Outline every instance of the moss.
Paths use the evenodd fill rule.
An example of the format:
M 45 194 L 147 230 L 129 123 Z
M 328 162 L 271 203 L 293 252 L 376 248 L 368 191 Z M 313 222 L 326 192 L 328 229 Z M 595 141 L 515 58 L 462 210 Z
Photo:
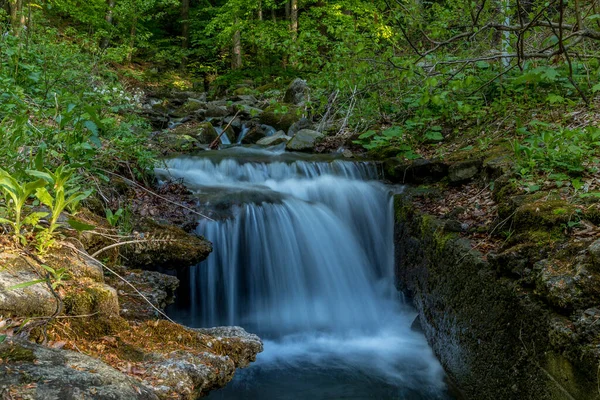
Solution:
M 276 129 L 287 132 L 294 123 L 300 120 L 302 112 L 301 108 L 297 106 L 289 104 L 274 104 L 267 107 L 260 116 L 260 123 L 272 126 Z
M 549 200 L 551 201 L 537 200 L 539 201 L 529 202 L 522 205 L 517 208 L 514 218 L 515 228 L 522 231 L 524 230 L 537 229 L 544 227 L 550 229 L 560 228 L 569 222 L 575 212 L 575 207 L 562 200 Z
M 247 87 L 241 87 L 239 88 L 238 88 L 233 91 L 233 95 L 237 96 L 244 95 L 252 95 L 256 93 L 256 91 L 251 88 Z
M 98 314 L 104 316 L 118 315 L 118 302 L 115 291 L 107 285 L 92 283 L 84 281 L 80 281 L 76 287 L 72 287 L 67 293 L 64 299 L 65 310 L 68 315 L 77 315 Z
M 568 398 L 584 399 L 595 400 L 600 399 L 600 395 L 596 387 L 595 387 L 581 378 L 582 372 L 577 370 L 569 360 L 559 354 L 552 352 L 547 352 L 544 357 L 542 368 L 551 378 L 550 391 L 552 400 L 561 400 L 566 398 L 565 393 L 569 394 Z
M 12 343 L 5 346 L 0 347 L 0 360 L 3 360 L 5 362 L 34 362 L 36 359 L 33 350 L 24 347 L 16 343 Z

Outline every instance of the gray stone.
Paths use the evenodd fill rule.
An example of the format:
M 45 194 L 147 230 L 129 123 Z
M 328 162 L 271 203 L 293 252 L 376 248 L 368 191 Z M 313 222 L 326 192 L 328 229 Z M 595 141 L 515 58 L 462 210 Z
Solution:
M 283 131 L 278 131 L 276 134 L 271 136 L 265 137 L 257 141 L 256 144 L 263 146 L 272 146 L 277 145 L 283 143 L 287 143 L 291 138 L 283 133 Z
M 301 119 L 294 123 L 288 130 L 288 136 L 293 136 L 299 131 L 303 129 L 311 129 L 315 128 L 311 121 L 306 118 L 301 118 Z
M 8 338 L 0 346 L 0 352 L 4 362 L 0 364 L 0 393 L 5 394 L 13 393 L 24 399 L 62 400 L 69 399 L 125 400 L 158 400 L 158 396 L 151 389 L 132 378 L 125 375 L 100 361 L 85 355 L 70 351 L 45 347 L 26 341 Z M 31 381 L 37 384 L 31 385 Z
M 299 78 L 296 78 L 289 86 L 284 97 L 284 103 L 287 103 L 297 105 L 303 105 L 308 99 L 308 95 L 309 89 L 306 81 Z
M 588 252 L 590 256 L 595 267 L 600 267 L 600 239 L 598 239 L 591 244 L 588 249 Z
M 205 115 L 207 117 L 226 117 L 229 113 L 228 108 L 224 105 L 219 104 L 219 102 L 211 102 L 207 103 Z
M 476 176 L 480 170 L 481 166 L 481 161 L 468 161 L 460 162 L 449 166 L 448 174 L 449 178 L 452 183 L 462 183 L 470 180 Z
M 295 151 L 309 151 L 313 149 L 318 139 L 324 138 L 324 135 L 317 131 L 307 129 L 303 129 L 298 131 L 294 137 L 289 141 L 286 147 L 288 150 Z

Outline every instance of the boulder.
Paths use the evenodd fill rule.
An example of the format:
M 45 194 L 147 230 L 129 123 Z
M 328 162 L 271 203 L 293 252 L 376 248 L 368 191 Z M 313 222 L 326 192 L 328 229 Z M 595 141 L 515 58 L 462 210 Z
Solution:
M 44 347 L 27 341 L 8 338 L 0 344 L 0 359 L 4 361 L 0 365 L 0 378 L 2 394 L 12 398 L 53 400 L 76 399 L 121 400 L 159 400 L 154 391 L 133 378 L 127 376 L 98 360 L 83 354 L 61 349 Z
M 271 126 L 278 130 L 288 131 L 291 126 L 296 122 L 300 120 L 302 110 L 298 106 L 287 104 L 274 104 L 269 106 L 260 114 L 259 119 L 262 125 L 263 124 Z
M 301 118 L 301 119 L 294 123 L 289 129 L 287 135 L 291 137 L 293 136 L 299 131 L 303 129 L 313 129 L 314 125 L 309 119 L 305 118 Z
M 289 86 L 286 91 L 283 102 L 296 105 L 303 105 L 308 99 L 309 88 L 306 81 L 299 78 L 296 78 Z
M 448 171 L 448 175 L 451 183 L 463 183 L 468 181 L 472 179 L 477 175 L 481 168 L 482 162 L 478 160 L 468 161 L 460 162 L 450 165 Z
M 318 140 L 325 136 L 320 132 L 308 129 L 303 129 L 298 131 L 294 137 L 287 143 L 286 149 L 292 151 L 309 151 L 313 149 L 315 145 Z
M 206 106 L 206 110 L 205 115 L 207 118 L 212 117 L 226 117 L 229 113 L 228 109 L 225 105 L 220 102 L 209 102 Z
M 212 250 L 212 246 L 210 242 L 201 237 L 189 234 L 182 229 L 172 225 L 162 225 L 149 218 L 143 218 L 135 224 L 134 229 L 148 242 L 125 247 L 121 250 L 129 266 L 133 268 L 162 267 L 170 269 L 186 268 L 197 264 L 205 259 Z
M 283 131 L 279 131 L 274 135 L 265 137 L 257 141 L 256 144 L 263 146 L 274 146 L 282 143 L 286 143 L 292 138 L 284 134 Z
M 241 141 L 242 144 L 253 144 L 266 137 L 266 133 L 261 124 L 255 121 L 248 121 L 245 125 L 248 130 L 244 136 Z M 238 141 L 239 143 L 239 138 Z

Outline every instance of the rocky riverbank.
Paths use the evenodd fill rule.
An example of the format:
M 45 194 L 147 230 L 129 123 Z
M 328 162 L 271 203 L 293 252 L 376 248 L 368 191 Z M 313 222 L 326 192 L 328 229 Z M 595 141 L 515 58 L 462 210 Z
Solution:
M 588 400 L 600 398 L 597 386 L 600 361 L 599 321 L 600 277 L 598 262 L 599 233 L 596 215 L 597 203 L 583 203 L 568 195 L 568 191 L 552 191 L 529 194 L 519 187 L 509 157 L 496 152 L 451 160 L 406 162 L 390 159 L 386 164 L 387 177 L 392 181 L 413 183 L 403 194 L 396 196 L 396 274 L 398 287 L 409 296 L 420 314 L 414 325 L 422 329 L 447 372 L 467 399 L 567 399 Z

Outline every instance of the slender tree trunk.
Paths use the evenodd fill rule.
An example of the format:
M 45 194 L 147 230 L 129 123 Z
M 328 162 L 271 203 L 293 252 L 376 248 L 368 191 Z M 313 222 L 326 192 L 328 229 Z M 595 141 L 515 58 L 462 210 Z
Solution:
M 113 23 L 113 10 L 115 6 L 115 0 L 107 0 L 107 9 L 105 17 L 105 21 L 106 21 L 109 28 L 112 27 Z M 106 49 L 109 45 L 109 34 L 102 39 L 101 43 L 101 47 Z
M 258 20 L 261 21 L 263 20 L 263 15 L 262 0 L 259 0 L 258 3 Z
M 290 28 L 292 36 L 292 38 L 294 41 L 297 39 L 298 29 L 298 0 L 291 0 L 290 3 L 291 12 L 290 15 Z
M 238 23 L 238 19 L 235 20 L 236 30 L 233 35 L 232 42 L 232 49 L 231 68 L 234 70 L 240 69 L 242 66 L 242 60 L 241 37 L 241 32 L 237 27 Z
M 182 48 L 186 50 L 189 46 L 189 39 L 190 23 L 189 18 L 190 4 L 190 0 L 182 0 L 181 15 L 182 31 Z
M 135 47 L 135 42 L 137 31 L 137 20 L 138 20 L 137 16 L 132 20 L 132 25 L 130 29 L 130 36 L 129 49 L 127 57 L 128 64 L 132 62 L 133 55 Z
M 285 4 L 285 12 L 286 20 L 290 20 L 290 16 L 291 10 L 290 0 L 287 0 Z
M 24 21 L 22 21 L 23 17 L 23 0 L 9 0 L 10 15 L 11 27 L 14 35 L 17 36 L 20 34 L 20 31 Z

